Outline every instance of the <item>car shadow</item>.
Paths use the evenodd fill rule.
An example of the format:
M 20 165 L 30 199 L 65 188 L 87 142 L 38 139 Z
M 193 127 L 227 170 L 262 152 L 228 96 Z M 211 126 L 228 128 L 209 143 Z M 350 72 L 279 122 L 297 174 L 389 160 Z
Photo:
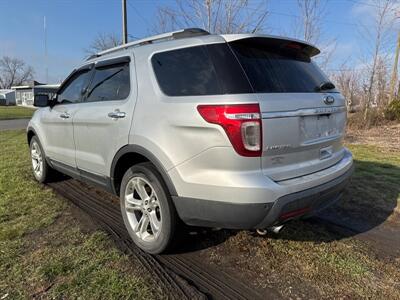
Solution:
M 268 236 L 277 239 L 282 239 L 302 241 L 328 242 L 350 237 L 359 234 L 370 231 L 386 222 L 393 213 L 397 205 L 397 200 L 400 194 L 400 168 L 394 165 L 368 161 L 361 161 L 355 160 L 356 168 L 352 178 L 345 190 L 342 198 L 337 203 L 313 216 L 304 220 L 298 220 L 287 223 L 278 235 L 273 234 Z
M 384 223 L 393 213 L 397 205 L 397 200 L 400 193 L 400 168 L 394 165 L 368 161 L 361 161 L 355 160 L 356 167 L 355 172 L 340 201 L 316 215 L 306 219 L 294 220 L 286 223 L 282 230 L 277 234 L 269 232 L 264 236 L 259 235 L 254 231 L 250 231 L 254 238 L 266 238 L 297 241 L 330 242 L 346 238 L 370 231 Z M 185 230 L 183 241 L 178 249 L 173 250 L 177 253 L 190 252 L 216 246 L 222 243 L 228 238 L 237 234 L 239 230 L 216 230 L 204 228 L 189 227 Z
M 198 251 L 217 246 L 224 243 L 227 239 L 236 235 L 240 230 L 234 230 L 214 228 L 194 227 L 181 224 L 181 228 L 178 239 L 175 245 L 169 252 L 169 254 L 180 254 L 193 252 Z

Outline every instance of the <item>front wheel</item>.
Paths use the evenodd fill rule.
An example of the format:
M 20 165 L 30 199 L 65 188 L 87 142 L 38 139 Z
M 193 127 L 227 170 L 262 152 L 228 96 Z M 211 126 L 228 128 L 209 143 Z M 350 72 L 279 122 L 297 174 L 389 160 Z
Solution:
M 155 168 L 151 163 L 141 163 L 130 168 L 125 174 L 122 180 L 120 192 L 120 198 L 121 210 L 124 222 L 129 234 L 135 243 L 142 249 L 149 253 L 156 254 L 163 252 L 170 246 L 174 236 L 177 219 L 176 212 L 167 189 L 161 177 Z
M 30 145 L 30 149 L 31 159 L 34 178 L 41 183 L 45 183 L 51 179 L 52 174 L 53 175 L 51 167 L 48 164 L 42 147 L 40 143 L 38 138 L 35 136 L 31 138 Z

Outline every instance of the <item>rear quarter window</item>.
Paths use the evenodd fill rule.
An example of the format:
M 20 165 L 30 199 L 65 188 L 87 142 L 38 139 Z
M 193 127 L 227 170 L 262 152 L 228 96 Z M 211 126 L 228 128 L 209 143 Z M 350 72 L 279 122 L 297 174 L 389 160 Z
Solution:
M 214 44 L 191 47 L 163 52 L 154 54 L 152 58 L 152 64 L 159 86 L 164 93 L 169 96 L 185 96 L 208 95 L 251 93 L 252 89 L 238 62 L 227 44 Z

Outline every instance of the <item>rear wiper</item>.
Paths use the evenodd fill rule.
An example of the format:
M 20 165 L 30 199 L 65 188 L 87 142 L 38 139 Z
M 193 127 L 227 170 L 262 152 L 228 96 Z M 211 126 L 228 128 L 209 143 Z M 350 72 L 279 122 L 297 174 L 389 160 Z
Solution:
M 332 82 L 328 81 L 325 81 L 320 84 L 320 85 L 315 88 L 315 91 L 320 91 L 334 89 L 335 87 L 335 86 Z

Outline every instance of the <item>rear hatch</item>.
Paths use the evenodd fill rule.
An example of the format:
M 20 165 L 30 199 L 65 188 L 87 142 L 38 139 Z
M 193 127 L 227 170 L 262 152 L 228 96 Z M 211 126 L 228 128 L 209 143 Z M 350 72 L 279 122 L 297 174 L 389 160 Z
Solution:
M 254 90 L 257 94 L 262 115 L 263 147 L 261 162 L 263 173 L 275 181 L 279 181 L 310 174 L 329 167 L 338 162 L 344 155 L 342 140 L 345 128 L 346 116 L 345 99 L 334 87 L 327 78 L 311 59 L 312 55 L 319 53 L 317 49 L 307 44 L 299 42 L 273 38 L 256 38 L 252 37 L 228 42 L 241 64 Z

